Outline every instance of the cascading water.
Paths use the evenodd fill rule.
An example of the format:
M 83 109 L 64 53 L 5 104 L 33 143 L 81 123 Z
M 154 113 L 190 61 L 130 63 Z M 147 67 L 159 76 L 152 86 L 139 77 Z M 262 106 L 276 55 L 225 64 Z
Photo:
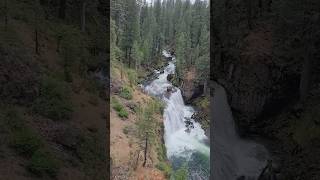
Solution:
M 210 147 L 204 143 L 208 140 L 205 134 L 199 123 L 195 122 L 191 117 L 194 112 L 193 108 L 184 104 L 180 89 L 173 86 L 167 79 L 167 75 L 175 73 L 175 59 L 173 56 L 172 59 L 166 67 L 163 73 L 155 72 L 159 74 L 158 78 L 153 81 L 144 87 L 144 89 L 148 94 L 159 97 L 165 102 L 166 106 L 164 113 L 164 126 L 165 132 L 164 137 L 167 154 L 168 159 L 172 162 L 174 170 L 185 165 L 188 170 L 188 178 L 196 180 L 209 179 L 209 161 Z M 165 57 L 171 57 L 171 55 L 165 51 L 162 52 Z M 189 125 L 191 124 L 191 128 L 186 126 L 186 121 L 189 121 Z M 168 88 L 172 91 L 168 93 Z
M 214 97 L 211 97 L 211 117 L 213 120 L 213 136 L 212 143 L 214 148 L 212 149 L 213 159 L 213 172 L 212 172 L 214 180 L 235 180 L 239 179 L 244 180 L 256 180 L 261 172 L 261 170 L 265 167 L 268 154 L 265 148 L 261 145 L 257 144 L 253 142 L 247 141 L 240 139 L 236 132 L 234 123 L 231 111 L 229 106 L 227 100 L 226 94 L 224 88 L 219 85 L 215 83 L 214 86 Z

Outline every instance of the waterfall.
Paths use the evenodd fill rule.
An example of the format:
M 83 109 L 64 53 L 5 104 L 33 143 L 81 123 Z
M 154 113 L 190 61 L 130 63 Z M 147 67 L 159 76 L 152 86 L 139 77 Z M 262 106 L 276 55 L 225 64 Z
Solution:
M 215 83 L 214 86 L 214 95 L 211 99 L 211 117 L 213 121 L 213 137 L 212 141 L 213 147 L 212 151 L 213 157 L 213 172 L 212 172 L 214 180 L 235 180 L 242 176 L 247 180 L 256 180 L 259 175 L 266 164 L 266 160 L 268 156 L 266 149 L 261 145 L 251 141 L 247 141 L 240 138 L 237 134 L 235 128 L 234 122 L 230 108 L 228 104 L 227 99 L 226 93 L 223 87 Z
M 204 143 L 207 139 L 208 140 L 203 129 L 202 129 L 200 124 L 194 121 L 191 117 L 195 111 L 191 106 L 185 106 L 180 89 L 173 86 L 167 79 L 167 75 L 175 73 L 175 59 L 173 56 L 172 59 L 165 68 L 163 73 L 158 73 L 158 78 L 153 81 L 144 87 L 144 90 L 149 94 L 158 97 L 164 101 L 166 105 L 164 112 L 164 128 L 165 132 L 164 137 L 165 145 L 167 152 L 167 156 L 175 168 L 175 165 L 180 166 L 186 162 L 189 166 L 189 179 L 209 179 L 209 172 L 199 172 L 203 170 L 196 170 L 195 163 L 197 155 L 201 154 L 202 157 L 206 157 L 207 162 L 209 163 L 210 147 Z M 190 120 L 192 126 L 191 128 L 187 128 L 185 120 Z M 167 51 L 163 51 L 163 55 L 166 57 L 172 57 Z M 172 89 L 170 93 L 166 92 L 169 86 Z M 208 167 L 201 167 L 201 165 L 198 167 L 210 169 Z

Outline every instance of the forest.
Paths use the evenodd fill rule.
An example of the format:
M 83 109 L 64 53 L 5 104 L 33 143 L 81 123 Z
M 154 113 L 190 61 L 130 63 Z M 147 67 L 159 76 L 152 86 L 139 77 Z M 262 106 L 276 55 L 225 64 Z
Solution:
M 57 179 L 61 180 L 72 179 L 108 179 L 106 144 L 107 139 L 106 116 L 106 76 L 108 69 L 107 33 L 108 1 L 100 0 L 1 0 L 0 5 L 0 135 L 0 179 L 17 179 L 21 180 L 40 179 Z
M 209 24 L 209 9 L 207 1 L 196 0 L 192 5 L 190 1 L 172 0 L 162 1 L 158 0 L 151 6 L 145 1 L 128 1 L 122 0 L 111 2 L 111 38 L 110 36 L 111 61 L 120 61 L 130 68 L 138 69 L 141 67 L 148 69 L 152 64 L 156 64 L 163 49 L 170 49 L 177 57 L 178 79 L 179 83 L 188 68 L 195 67 L 197 70 L 197 81 L 202 84 L 208 79 L 209 75 Z
M 209 60 L 210 19 L 208 1 L 198 0 L 193 1 L 187 0 L 157 0 L 153 1 L 139 0 L 112 0 L 110 12 L 110 29 L 111 87 L 110 92 L 111 100 L 110 125 L 111 135 L 110 139 L 111 171 L 113 179 L 139 178 L 180 179 L 188 179 L 192 178 L 209 179 L 209 145 L 202 145 L 199 151 L 193 141 L 190 131 L 194 131 L 205 140 L 209 137 L 210 120 L 208 116 L 209 112 Z M 174 144 L 180 144 L 184 148 L 190 148 L 196 153 L 190 154 L 191 162 L 179 157 L 171 156 L 173 149 L 170 144 L 170 138 L 176 131 L 170 132 L 170 128 L 182 132 L 181 138 L 189 138 L 189 141 L 179 140 Z M 192 111 L 191 115 L 186 118 L 185 111 Z M 181 123 L 178 128 L 171 125 Z M 195 166 L 202 161 L 202 166 Z M 188 154 L 188 152 L 178 152 L 182 154 Z M 176 95 L 180 100 L 175 100 Z M 172 110 L 176 107 L 182 108 Z

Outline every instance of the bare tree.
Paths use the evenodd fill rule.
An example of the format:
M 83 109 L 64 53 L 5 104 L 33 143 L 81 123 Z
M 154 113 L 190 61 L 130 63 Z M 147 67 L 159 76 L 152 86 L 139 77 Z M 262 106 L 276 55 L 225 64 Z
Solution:
M 5 8 L 4 6 L 5 10 L 5 29 L 7 32 L 8 20 L 8 0 L 5 0 Z
M 67 0 L 60 0 L 59 11 L 59 18 L 61 19 L 65 19 L 66 13 L 66 8 Z
M 145 167 L 147 159 L 148 144 L 148 133 L 146 133 L 145 145 L 144 154 L 144 160 L 143 167 Z
M 245 4 L 247 12 L 247 16 L 248 26 L 250 30 L 253 28 L 252 21 L 252 0 L 245 0 Z
M 88 1 L 84 0 L 82 2 L 82 8 L 81 23 L 81 28 L 82 32 L 85 32 L 86 20 L 86 10 L 87 2 Z

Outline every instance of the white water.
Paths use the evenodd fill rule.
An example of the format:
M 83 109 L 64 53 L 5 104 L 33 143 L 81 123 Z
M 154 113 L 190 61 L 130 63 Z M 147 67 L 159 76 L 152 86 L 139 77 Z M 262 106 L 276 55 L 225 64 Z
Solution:
M 199 152 L 209 157 L 210 149 L 204 142 L 207 138 L 204 131 L 199 124 L 192 119 L 191 120 L 194 126 L 190 132 L 186 132 L 186 127 L 185 118 L 190 118 L 194 112 L 193 108 L 185 105 L 179 88 L 173 86 L 167 79 L 167 75 L 175 73 L 175 57 L 165 68 L 163 73 L 157 73 L 159 74 L 158 78 L 153 81 L 148 85 L 144 88 L 147 93 L 154 96 L 160 97 L 165 103 L 166 107 L 164 111 L 164 126 L 165 132 L 164 136 L 165 144 L 167 152 L 168 159 L 172 159 L 174 157 L 182 157 L 188 160 L 194 152 Z M 173 92 L 168 96 L 165 95 L 168 87 L 173 87 Z M 165 57 L 171 57 L 171 55 L 165 51 L 162 52 Z
M 251 179 L 256 180 L 259 175 L 266 164 L 266 160 L 268 156 L 268 154 L 266 150 L 263 146 L 253 142 L 247 141 L 240 139 L 236 132 L 232 115 L 230 108 L 228 104 L 226 95 L 225 91 L 222 87 L 215 83 L 214 88 L 214 96 L 211 100 L 212 103 L 211 108 L 211 117 L 214 123 L 213 126 L 213 147 L 212 151 L 213 157 L 213 180 L 235 180 L 241 176 L 245 176 L 247 180 Z

